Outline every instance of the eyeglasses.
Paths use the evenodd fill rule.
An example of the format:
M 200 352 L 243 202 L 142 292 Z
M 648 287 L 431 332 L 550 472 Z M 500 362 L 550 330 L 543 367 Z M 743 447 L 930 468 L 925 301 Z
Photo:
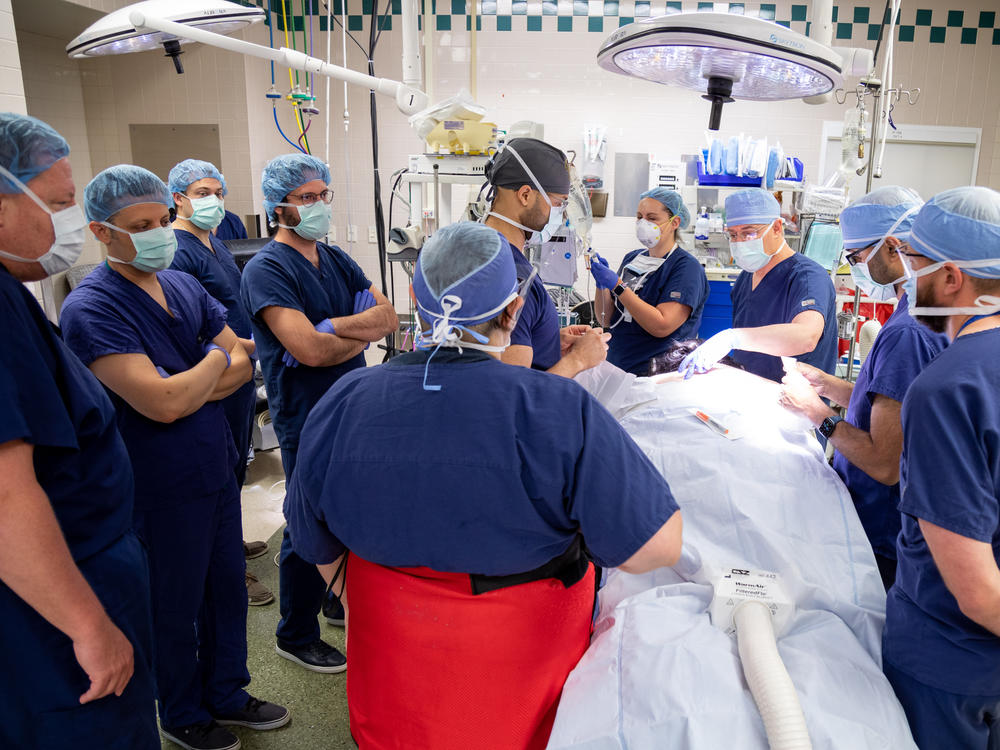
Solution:
M 855 266 L 861 262 L 861 254 L 870 249 L 874 244 L 860 248 L 849 252 L 845 257 L 846 262 L 851 266 Z
M 326 189 L 319 193 L 310 192 L 299 194 L 290 193 L 288 196 L 290 198 L 294 197 L 300 199 L 303 205 L 308 206 L 320 201 L 329 205 L 333 201 L 334 194 L 331 189 Z
M 727 229 L 728 236 L 731 242 L 737 242 L 750 241 L 762 238 L 767 232 L 771 225 L 761 225 L 757 226 L 748 226 L 746 229 L 736 232 Z

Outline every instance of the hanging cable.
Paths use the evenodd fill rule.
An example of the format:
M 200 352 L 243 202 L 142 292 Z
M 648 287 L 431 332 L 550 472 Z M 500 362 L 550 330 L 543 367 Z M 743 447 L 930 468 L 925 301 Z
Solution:
M 342 10 L 343 20 L 337 18 L 333 13 L 330 6 L 326 0 L 321 0 L 322 4 L 327 10 L 334 23 L 340 26 L 345 35 L 354 43 L 362 54 L 367 55 L 365 48 L 360 43 L 347 29 L 346 20 L 346 4 L 342 2 Z M 346 55 L 345 57 L 345 66 L 346 64 Z
M 273 34 L 273 28 L 274 20 L 270 9 L 270 5 L 268 5 L 267 18 L 267 24 L 269 32 L 269 45 L 271 49 L 274 49 Z M 272 89 L 275 85 L 275 65 L 273 59 L 270 62 L 270 71 L 271 83 Z
M 273 115 L 275 124 L 279 133 L 285 141 L 297 150 L 303 153 L 306 153 L 304 149 L 299 146 L 288 138 L 283 131 L 279 123 L 277 115 L 276 107 L 272 106 Z
M 369 93 L 374 193 L 374 206 L 381 287 L 383 295 L 388 296 L 386 272 L 387 257 L 383 208 L 381 196 L 381 186 L 379 160 L 376 93 L 372 89 Z M 372 0 L 369 33 L 368 74 L 375 77 L 374 56 L 377 38 L 378 13 L 375 1 Z M 385 337 L 386 359 L 394 349 L 392 334 Z

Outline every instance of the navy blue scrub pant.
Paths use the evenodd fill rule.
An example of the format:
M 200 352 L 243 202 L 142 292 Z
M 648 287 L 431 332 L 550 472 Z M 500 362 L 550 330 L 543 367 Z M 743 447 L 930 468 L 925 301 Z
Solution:
M 221 402 L 234 440 L 238 456 L 235 467 L 237 487 L 242 488 L 245 480 L 247 469 L 247 461 L 252 438 L 252 428 L 256 403 L 256 388 L 255 381 L 251 380 Z
M 67 747 L 76 750 L 160 750 L 160 741 L 156 730 L 152 662 L 152 628 L 149 605 L 149 580 L 146 556 L 137 538 L 130 532 L 105 549 L 76 563 L 111 619 L 133 645 L 134 673 L 121 697 L 109 696 L 81 705 L 78 698 L 89 689 L 90 680 L 77 663 L 71 640 L 45 620 L 6 586 L 0 583 L 0 708 L 0 748 L 54 750 Z
M 294 552 L 287 525 L 282 538 L 279 561 L 279 602 L 281 618 L 275 636 L 286 646 L 301 647 L 320 639 L 318 617 L 326 591 L 326 584 L 315 565 L 305 561 Z M 286 493 L 295 466 L 298 451 L 281 448 L 281 457 L 286 479 Z
M 955 694 L 927 686 L 884 661 L 883 669 L 904 709 L 915 741 L 920 750 L 1000 750 L 1000 695 L 988 696 L 972 696 Z
M 234 481 L 221 490 L 204 496 L 187 496 L 175 503 L 136 504 L 135 527 L 149 550 L 153 621 L 155 634 L 155 662 L 161 726 L 177 728 L 211 720 L 213 713 L 233 712 L 243 707 L 250 696 L 243 688 L 248 685 L 246 624 L 248 601 L 246 594 L 240 495 Z

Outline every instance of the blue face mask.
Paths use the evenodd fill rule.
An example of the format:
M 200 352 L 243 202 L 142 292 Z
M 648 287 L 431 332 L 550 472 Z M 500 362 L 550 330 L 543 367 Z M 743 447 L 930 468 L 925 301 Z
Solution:
M 909 314 L 915 317 L 925 317 L 929 316 L 942 317 L 961 315 L 991 315 L 1000 313 L 1000 297 L 989 295 L 979 295 L 971 307 L 919 307 L 917 301 L 917 282 L 919 277 L 926 276 L 938 271 L 948 262 L 959 268 L 982 268 L 995 266 L 1000 262 L 1000 258 L 984 259 L 972 261 L 947 261 L 937 262 L 920 269 L 913 269 L 907 256 L 900 254 L 905 274 L 905 279 L 902 284 L 903 290 L 907 297 Z
M 730 249 L 734 260 L 739 267 L 745 271 L 752 273 L 766 266 L 772 256 L 765 251 L 763 241 L 760 237 L 756 239 L 739 242 L 730 242 Z
M 108 255 L 108 261 L 118 263 L 130 265 L 141 271 L 151 273 L 166 269 L 171 265 L 177 246 L 176 234 L 171 227 L 158 227 L 141 232 L 131 233 L 108 222 L 101 222 L 101 224 L 119 232 L 130 235 L 136 253 L 135 258 L 130 261 L 125 261 Z

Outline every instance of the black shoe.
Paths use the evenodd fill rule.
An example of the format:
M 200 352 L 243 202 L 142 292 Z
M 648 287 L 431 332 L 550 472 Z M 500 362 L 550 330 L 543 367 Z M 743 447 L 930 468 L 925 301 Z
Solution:
M 309 670 L 324 673 L 340 673 L 347 669 L 346 657 L 333 647 L 321 640 L 317 640 L 304 646 L 294 647 L 279 640 L 276 644 L 276 652 L 283 657 L 292 661 Z
M 160 731 L 163 736 L 186 750 L 238 750 L 241 746 L 240 740 L 236 736 L 213 721 L 209 721 L 184 727 L 170 728 L 161 725 Z
M 327 623 L 331 625 L 343 627 L 345 624 L 345 610 L 339 598 L 331 594 L 323 601 L 322 611 Z
M 226 726 L 233 725 L 242 726 L 257 730 L 269 730 L 283 726 L 290 721 L 290 713 L 287 708 L 273 703 L 262 701 L 251 696 L 241 710 L 224 714 L 215 714 L 214 719 L 220 725 Z

